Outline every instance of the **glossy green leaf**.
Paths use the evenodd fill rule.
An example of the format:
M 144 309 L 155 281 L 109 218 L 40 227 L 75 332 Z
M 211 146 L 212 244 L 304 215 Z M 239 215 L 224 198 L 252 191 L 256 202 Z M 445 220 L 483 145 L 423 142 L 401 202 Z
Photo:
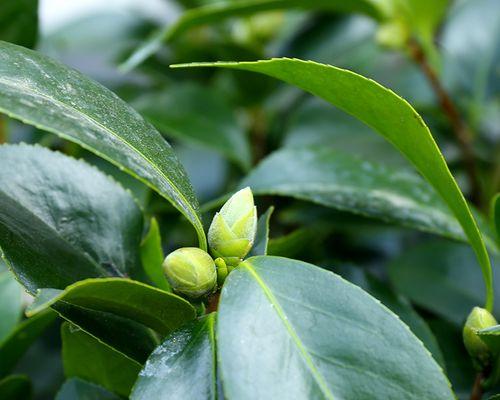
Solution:
M 254 244 L 248 256 L 248 257 L 262 255 L 267 255 L 267 252 L 269 240 L 269 229 L 270 219 L 274 211 L 274 207 L 269 207 L 265 213 L 259 216 L 257 224 L 257 230 Z
M 134 107 L 164 134 L 178 140 L 200 145 L 219 152 L 247 171 L 251 165 L 251 156 L 249 144 L 244 129 L 238 121 L 231 106 L 224 101 L 224 96 L 216 91 L 196 84 L 178 84 L 169 87 L 161 92 L 153 93 L 147 93 L 141 96 L 133 103 Z
M 481 338 L 490 348 L 495 349 L 495 351 L 500 351 L 500 325 L 496 325 L 491 327 L 483 329 L 479 331 L 478 330 L 478 334 Z
M 37 41 L 38 31 L 38 0 L 14 0 L 16 1 L 3 0 L 0 9 L 0 40 L 2 40 L 30 48 L 34 47 Z
M 107 89 L 79 73 L 40 54 L 5 42 L 0 42 L 0 112 L 75 142 L 111 162 L 142 181 L 170 201 L 193 225 L 197 231 L 201 248 L 207 246 L 195 195 L 184 170 L 169 145 L 154 128 L 129 106 Z
M 27 377 L 19 375 L 13 375 L 0 380 L 0 398 L 7 400 L 28 400 L 32 398 L 32 388 L 31 381 Z
M 73 377 L 65 382 L 56 396 L 54 400 L 120 400 L 120 397 L 112 393 L 97 385 Z
M 240 187 L 250 186 L 255 195 L 272 195 L 289 196 L 361 215 L 379 219 L 460 240 L 466 240 L 462 229 L 449 209 L 432 187 L 412 171 L 403 170 L 345 154 L 327 147 L 302 147 L 279 150 L 266 158 L 241 182 Z M 491 239 L 492 246 L 496 245 Z
M 104 276 L 125 276 L 133 273 L 139 262 L 139 245 L 142 232 L 142 212 L 127 191 L 96 169 L 82 162 L 38 146 L 16 145 L 2 145 L 0 149 L 0 246 L 18 279 L 32 295 L 39 288 L 52 288 L 63 289 L 68 285 L 85 278 Z
M 136 281 L 117 278 L 109 278 L 107 279 L 88 279 L 69 286 L 64 290 L 41 289 L 39 295 L 26 311 L 26 315 L 33 315 L 56 303 L 60 302 L 86 309 L 110 313 L 142 324 L 156 331 L 162 335 L 166 335 L 195 317 L 195 310 L 187 301 L 178 296 Z
M 497 235 L 497 238 L 500 244 L 500 193 L 499 193 L 493 198 L 492 203 L 492 217 L 493 225 Z
M 189 324 L 172 334 L 152 353 L 133 388 L 131 400 L 154 399 L 199 399 L 216 400 L 216 388 L 215 341 L 214 334 L 215 314 L 210 314 Z
M 61 328 L 62 346 L 62 353 L 65 376 L 69 378 L 76 377 L 98 385 L 122 396 L 128 396 L 133 385 L 141 368 L 142 365 L 117 352 L 110 347 L 77 328 L 68 323 L 64 323 Z
M 159 50 L 163 44 L 172 41 L 187 31 L 197 26 L 216 23 L 232 17 L 242 17 L 265 11 L 295 8 L 307 10 L 325 10 L 335 12 L 352 12 L 366 14 L 376 18 L 381 18 L 385 11 L 384 3 L 377 0 L 352 0 L 348 2 L 340 0 L 242 0 L 230 2 L 223 1 L 195 8 L 184 12 L 176 22 L 156 32 L 130 56 L 128 60 L 121 66 L 124 71 L 130 71 Z
M 142 241 L 140 250 L 141 254 L 141 259 L 143 268 L 146 274 L 153 284 L 159 288 L 168 292 L 172 291 L 170 286 L 163 272 L 162 264 L 165 256 L 163 252 L 159 227 L 156 219 L 152 217 L 148 232 Z
M 434 241 L 422 244 L 407 250 L 389 264 L 388 271 L 390 279 L 397 292 L 403 295 L 419 306 L 449 321 L 461 326 L 473 307 L 484 302 L 484 293 L 481 275 L 478 270 L 469 268 L 474 261 L 474 255 L 470 248 L 464 245 L 451 242 Z M 495 274 L 493 283 L 495 291 L 500 290 L 500 278 Z M 495 267 L 500 267 L 500 259 L 497 257 L 492 259 Z M 498 308 L 494 316 L 500 317 Z M 497 300 L 494 304 L 498 307 L 500 304 Z
M 306 263 L 278 257 L 262 256 L 248 259 L 230 274 L 223 288 L 220 302 L 217 329 L 218 356 L 224 392 L 228 398 L 247 399 L 272 399 L 283 398 L 306 399 L 344 399 L 348 400 L 379 399 L 453 399 L 454 395 L 443 372 L 421 343 L 395 315 L 365 292 L 334 274 Z
M 1 320 L 0 329 L 0 342 L 12 331 L 20 319 L 22 314 L 22 299 L 23 291 L 21 286 L 15 279 L 10 271 L 0 272 L 0 322 Z
M 54 321 L 57 315 L 56 313 L 51 310 L 47 310 L 37 315 L 25 320 L 18 324 L 14 330 L 0 343 L 0 377 L 4 376 L 10 372 L 16 365 L 19 360 L 24 354 L 30 346 Z
M 294 59 L 273 59 L 263 61 L 235 63 L 229 62 L 188 64 L 183 66 L 213 66 L 257 72 L 277 78 L 294 85 L 327 101 L 344 111 L 356 117 L 382 135 L 410 160 L 416 168 L 433 186 L 450 208 L 461 225 L 475 252 L 483 273 L 487 293 L 486 308 L 491 309 L 493 302 L 492 273 L 489 258 L 480 232 L 467 204 L 442 155 L 429 129 L 419 115 L 410 104 L 393 92 L 373 81 L 350 71 L 322 64 Z

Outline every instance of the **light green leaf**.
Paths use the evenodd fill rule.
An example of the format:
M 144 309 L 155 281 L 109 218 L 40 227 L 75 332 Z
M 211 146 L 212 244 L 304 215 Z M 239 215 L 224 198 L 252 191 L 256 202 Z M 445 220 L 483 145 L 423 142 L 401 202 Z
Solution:
M 37 41 L 38 31 L 38 0 L 17 0 L 13 1 L 3 0 L 0 9 L 0 40 L 2 40 L 30 48 L 34 47 Z
M 4 376 L 10 372 L 16 365 L 18 361 L 24 354 L 30 346 L 38 337 L 42 333 L 53 323 L 57 315 L 56 313 L 51 310 L 46 310 L 31 318 L 25 320 L 20 323 L 16 327 L 0 344 L 0 377 Z
M 23 292 L 22 287 L 15 279 L 10 271 L 0 272 L 0 322 L 1 320 L 0 329 L 0 342 L 12 331 L 20 319 L 22 314 L 22 298 Z M 1 258 L 0 263 L 2 263 Z
M 164 255 L 161 243 L 161 236 L 157 220 L 153 217 L 151 220 L 149 229 L 141 244 L 141 249 L 140 247 L 142 265 L 145 272 L 153 284 L 159 288 L 168 292 L 172 291 L 170 286 L 163 272 L 162 265 L 164 259 Z
M 26 376 L 18 375 L 12 375 L 0 380 L 0 398 L 7 400 L 28 400 L 32 398 L 32 388 L 31 381 Z
M 483 273 L 487 293 L 486 308 L 491 309 L 493 302 L 492 273 L 489 258 L 480 232 L 468 206 L 441 153 L 429 129 L 419 115 L 410 104 L 390 90 L 369 79 L 350 71 L 322 64 L 294 59 L 274 59 L 262 61 L 234 63 L 230 62 L 206 63 L 180 65 L 185 67 L 210 66 L 251 71 L 257 72 L 277 78 L 294 85 L 327 101 L 344 111 L 356 117 L 382 135 L 410 160 L 419 172 L 426 178 L 445 201 L 461 225 L 475 252 Z
M 214 334 L 215 314 L 213 313 L 193 322 L 173 333 L 152 353 L 133 388 L 131 399 L 136 400 L 159 398 L 186 399 L 199 399 L 216 400 L 216 390 L 215 339 Z
M 163 44 L 172 41 L 190 29 L 202 25 L 213 24 L 232 17 L 241 17 L 272 10 L 288 9 L 295 8 L 307 10 L 323 10 L 335 12 L 352 12 L 366 14 L 375 18 L 380 19 L 386 10 L 383 0 L 351 0 L 347 2 L 340 0 L 241 0 L 239 1 L 222 1 L 188 10 L 174 23 L 156 32 L 129 57 L 121 67 L 124 71 L 130 71 L 159 50 Z
M 212 149 L 222 154 L 247 171 L 251 165 L 251 158 L 250 147 L 244 130 L 237 120 L 231 107 L 226 102 L 222 94 L 200 85 L 192 84 L 178 84 L 156 93 L 147 93 L 141 96 L 133 103 L 134 107 L 164 134 L 178 140 L 196 144 Z
M 248 256 L 248 257 L 262 255 L 267 255 L 268 246 L 269 240 L 269 227 L 270 219 L 274 211 L 274 207 L 269 207 L 265 213 L 259 216 L 257 224 L 257 230 L 254 244 Z
M 206 241 L 195 195 L 184 170 L 169 145 L 154 128 L 129 106 L 104 87 L 79 73 L 40 54 L 5 42 L 0 42 L 0 111 L 12 117 L 75 142 L 121 168 L 154 189 L 172 203 L 193 225 L 197 231 L 201 248 L 206 248 Z
M 65 382 L 56 396 L 55 400 L 119 400 L 121 398 L 111 393 L 99 386 L 73 377 Z
M 178 296 L 136 281 L 116 278 L 89 279 L 81 281 L 69 286 L 64 291 L 49 289 L 41 289 L 38 296 L 26 311 L 26 315 L 33 315 L 59 302 L 91 310 L 110 313 L 142 324 L 156 331 L 162 335 L 166 335 L 195 317 L 195 311 L 190 303 Z
M 261 256 L 248 259 L 229 275 L 221 294 L 217 327 L 218 356 L 224 393 L 228 398 L 247 399 L 275 399 L 279 398 L 369 400 L 384 399 L 455 399 L 444 373 L 422 344 L 396 316 L 365 292 L 334 274 L 306 263 L 278 257 Z
M 403 295 L 417 305 L 461 327 L 473 307 L 484 301 L 484 293 L 480 270 L 470 268 L 470 264 L 474 262 L 474 253 L 468 246 L 452 242 L 434 241 L 428 243 L 424 243 L 406 251 L 402 255 L 391 261 L 388 267 L 388 271 L 390 279 L 397 292 Z M 500 290 L 500 278 L 496 273 L 493 283 L 495 291 Z M 500 260 L 498 256 L 492 259 L 495 267 L 500 267 Z M 494 302 L 498 309 L 494 314 L 497 318 L 500 317 L 498 310 L 500 304 L 498 300 Z
M 46 287 L 62 289 L 75 281 L 91 277 L 106 276 L 122 276 L 133 274 L 139 263 L 139 246 L 142 229 L 142 212 L 127 191 L 96 169 L 82 162 L 41 147 L 22 145 L 2 145 L 0 151 L 0 246 L 18 279 L 32 295 L 37 289 Z
M 122 396 L 128 396 L 133 385 L 141 368 L 141 364 L 124 356 L 105 344 L 97 340 L 83 331 L 75 327 L 68 323 L 64 323 L 61 328 L 62 346 L 62 354 L 65 376 L 69 378 L 76 377 L 94 383 Z

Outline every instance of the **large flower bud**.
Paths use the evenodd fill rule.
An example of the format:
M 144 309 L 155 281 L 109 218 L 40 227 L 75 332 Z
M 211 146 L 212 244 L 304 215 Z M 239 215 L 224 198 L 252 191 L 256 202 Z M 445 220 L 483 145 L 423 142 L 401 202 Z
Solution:
M 466 348 L 473 361 L 473 363 L 476 369 L 481 370 L 488 366 L 492 361 L 493 352 L 478 334 L 478 331 L 498 324 L 497 322 L 491 313 L 484 309 L 479 307 L 474 307 L 467 319 L 463 331 L 463 339 Z
M 217 280 L 217 273 L 215 263 L 209 254 L 199 248 L 188 247 L 178 249 L 168 255 L 163 262 L 163 269 L 166 277 L 175 292 L 191 298 L 196 298 L 201 297 L 212 292 L 216 286 Z
M 215 216 L 209 229 L 208 236 L 208 241 L 211 252 L 214 257 L 222 257 L 228 266 L 236 266 L 248 253 L 252 247 L 254 242 L 257 226 L 257 214 L 251 189 L 248 187 L 237 192 L 229 199 Z

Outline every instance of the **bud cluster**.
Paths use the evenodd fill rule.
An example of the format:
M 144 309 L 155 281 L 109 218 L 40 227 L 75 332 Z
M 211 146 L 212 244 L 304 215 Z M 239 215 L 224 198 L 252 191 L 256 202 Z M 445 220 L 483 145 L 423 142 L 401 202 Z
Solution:
M 178 249 L 168 255 L 163 262 L 163 270 L 171 286 L 176 293 L 195 299 L 208 295 L 223 283 L 228 273 L 238 265 L 250 251 L 254 243 L 257 227 L 257 213 L 252 193 L 250 188 L 245 188 L 234 194 L 224 205 L 214 218 L 208 232 L 208 241 L 210 252 L 213 258 L 206 252 L 198 248 L 191 247 Z

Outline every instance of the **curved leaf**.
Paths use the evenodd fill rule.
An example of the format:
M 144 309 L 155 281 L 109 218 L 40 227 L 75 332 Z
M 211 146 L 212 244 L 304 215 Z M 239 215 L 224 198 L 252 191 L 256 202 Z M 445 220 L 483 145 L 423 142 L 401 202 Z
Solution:
M 494 228 L 496 232 L 497 238 L 500 244 L 500 193 L 499 193 L 493 198 L 492 203 L 492 219 Z
M 121 398 L 99 386 L 73 377 L 65 382 L 56 396 L 54 400 L 120 400 Z
M 41 289 L 38 296 L 26 311 L 26 315 L 33 315 L 59 302 L 86 309 L 110 313 L 142 324 L 156 331 L 162 335 L 166 335 L 195 317 L 195 310 L 190 303 L 178 296 L 133 280 L 115 278 L 89 279 L 68 286 L 65 290 Z
M 142 265 L 146 274 L 154 285 L 163 290 L 168 292 L 172 291 L 163 271 L 162 266 L 165 257 L 162 249 L 160 232 L 157 220 L 152 217 L 148 232 L 141 243 L 141 249 L 140 247 Z
M 214 332 L 215 314 L 212 313 L 187 325 L 169 336 L 151 355 L 144 368 L 140 373 L 130 399 L 137 400 L 157 398 L 188 399 L 199 399 L 216 400 L 216 385 L 215 377 L 216 373 Z
M 22 287 L 15 279 L 10 271 L 0 272 L 0 322 L 1 320 L 0 329 L 0 342 L 12 331 L 22 316 L 22 298 L 23 292 Z
M 104 276 L 124 276 L 133 273 L 139 262 L 139 246 L 142 229 L 142 212 L 127 191 L 96 169 L 82 162 L 44 148 L 24 145 L 5 145 L 0 147 L 0 246 L 18 279 L 32 295 L 39 288 L 52 288 L 63 289 L 68 285 L 85 278 Z
M 257 224 L 257 229 L 255 237 L 255 241 L 253 246 L 248 256 L 248 257 L 262 255 L 267 255 L 268 246 L 269 240 L 269 227 L 270 219 L 274 211 L 274 207 L 269 207 L 265 213 L 259 216 Z
M 0 398 L 8 400 L 27 400 L 32 398 L 32 386 L 31 381 L 27 377 L 20 375 L 13 375 L 0 380 Z
M 69 323 L 64 323 L 61 328 L 62 346 L 62 354 L 65 376 L 69 378 L 74 377 L 80 378 L 98 385 L 122 396 L 128 396 L 133 385 L 141 368 L 141 364 L 138 363 L 117 352 L 110 347 L 94 338 L 83 331 L 73 326 Z
M 0 344 L 0 377 L 4 376 L 10 372 L 16 365 L 19 359 L 21 358 L 31 345 L 39 336 L 43 332 L 53 323 L 56 318 L 57 314 L 51 310 L 47 310 L 31 318 L 22 321 Z
M 475 252 L 483 273 L 487 293 L 486 308 L 491 310 L 493 303 L 492 271 L 489 258 L 480 232 L 468 206 L 441 153 L 429 129 L 419 115 L 410 104 L 393 92 L 373 81 L 350 71 L 318 63 L 293 59 L 274 59 L 254 62 L 239 62 L 199 63 L 181 65 L 177 67 L 187 67 L 212 66 L 257 72 L 277 78 L 294 85 L 327 101 L 344 111 L 356 117 L 382 135 L 410 160 L 416 168 L 432 185 L 445 201 L 461 225 Z
M 336 12 L 353 12 L 366 14 L 380 19 L 385 12 L 385 4 L 377 0 L 351 0 L 347 2 L 340 0 L 242 0 L 227 2 L 223 1 L 188 10 L 173 24 L 167 26 L 156 32 L 129 57 L 120 67 L 125 71 L 130 71 L 159 50 L 162 44 L 173 40 L 194 27 L 217 22 L 232 17 L 240 17 L 262 12 L 273 10 L 296 8 L 307 10 L 324 10 Z
M 212 89 L 193 84 L 178 84 L 170 86 L 167 90 L 157 93 L 148 93 L 141 96 L 133 104 L 135 108 L 163 133 L 168 136 L 182 141 L 195 143 L 219 152 L 247 171 L 251 165 L 251 155 L 250 148 L 245 132 L 238 122 L 231 107 L 226 102 L 221 94 Z
M 106 88 L 77 72 L 36 52 L 4 42 L 0 42 L 0 112 L 75 142 L 123 169 L 155 190 L 172 203 L 193 225 L 197 231 L 201 248 L 206 248 L 206 241 L 195 195 L 184 170 L 169 145 L 154 128 L 129 106 Z
M 453 399 L 454 395 L 443 372 L 422 344 L 396 316 L 365 292 L 334 274 L 306 263 L 278 257 L 262 256 L 247 259 L 229 276 L 223 288 L 220 302 L 217 329 L 218 356 L 224 392 L 228 398 L 247 399 L 274 399 L 278 398 L 367 400 L 382 399 Z

